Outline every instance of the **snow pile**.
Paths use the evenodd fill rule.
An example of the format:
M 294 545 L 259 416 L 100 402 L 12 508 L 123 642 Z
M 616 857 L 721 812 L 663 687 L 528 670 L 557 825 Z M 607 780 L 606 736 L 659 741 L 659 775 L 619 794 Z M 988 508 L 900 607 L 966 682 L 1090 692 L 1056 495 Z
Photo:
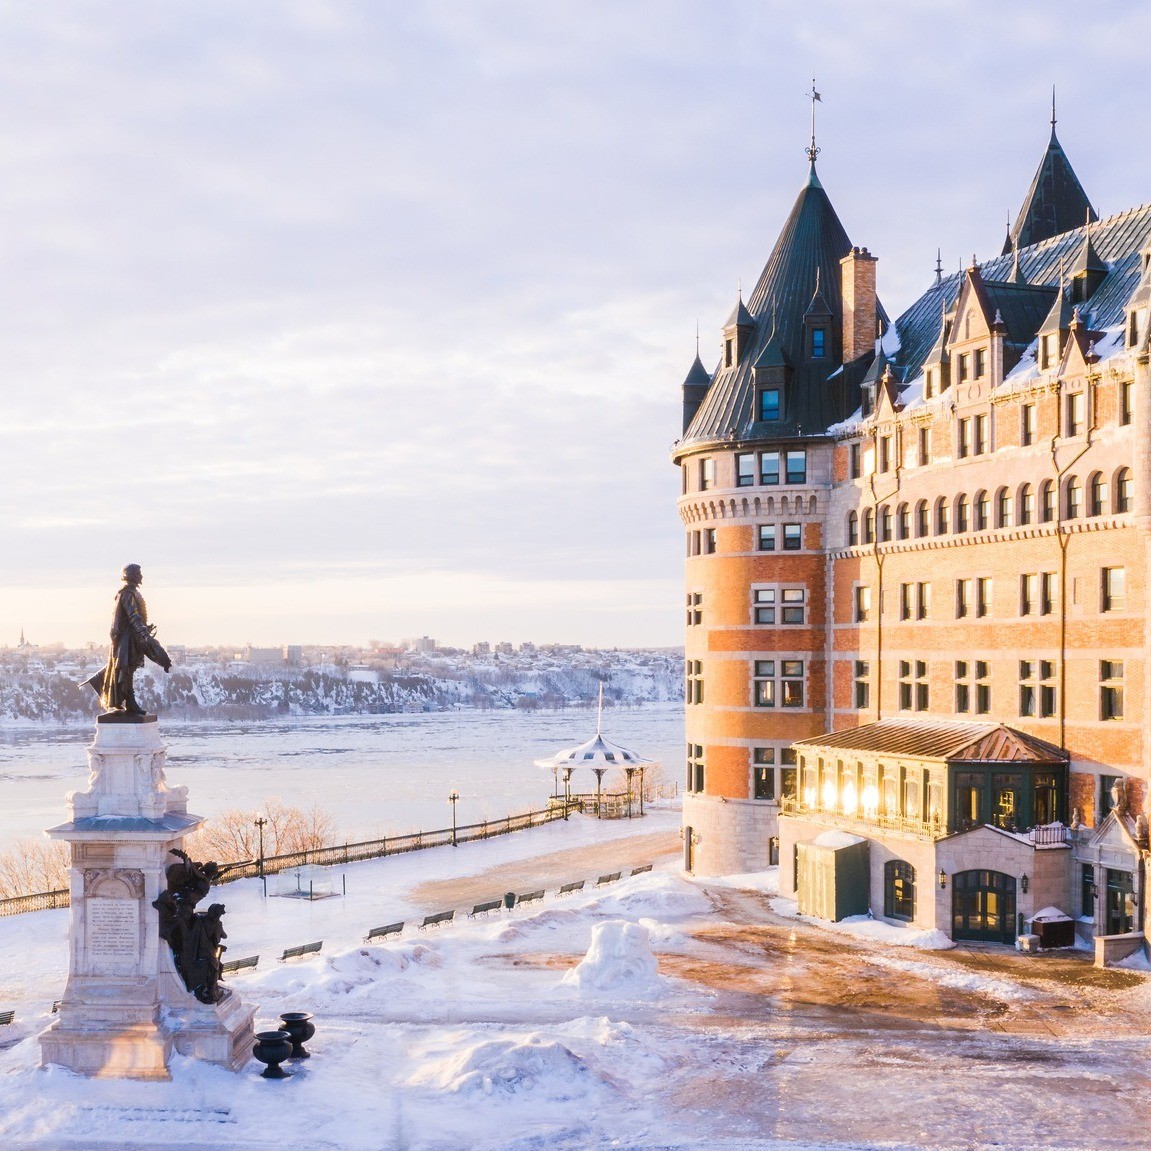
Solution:
M 824 832 L 814 839 L 813 845 L 826 848 L 837 849 L 853 846 L 864 841 L 864 837 L 851 834 L 841 830 L 833 829 Z
M 408 1085 L 467 1095 L 512 1095 L 529 1091 L 550 1101 L 567 1101 L 585 1094 L 594 1080 L 587 1065 L 564 1044 L 547 1040 L 537 1032 L 520 1039 L 506 1038 L 481 1040 L 469 1043 L 449 1055 L 431 1060 L 409 1078 Z
M 799 914 L 797 900 L 781 897 L 770 900 L 772 910 L 779 915 L 818 925 L 824 929 L 887 945 L 916 948 L 922 950 L 950 950 L 956 945 L 943 931 L 936 929 L 924 929 L 887 923 L 865 915 L 852 916 L 833 922 Z
M 1022 1001 L 1034 998 L 1030 991 L 1015 983 L 951 967 L 945 968 L 925 963 L 917 963 L 876 955 L 865 956 L 865 961 L 879 967 L 902 972 L 953 989 L 985 995 L 1003 1001 Z
M 655 992 L 659 986 L 658 962 L 652 952 L 649 930 L 641 924 L 616 920 L 610 920 L 593 926 L 591 944 L 584 959 L 563 977 L 563 982 L 581 991 L 622 992 L 637 995 Z

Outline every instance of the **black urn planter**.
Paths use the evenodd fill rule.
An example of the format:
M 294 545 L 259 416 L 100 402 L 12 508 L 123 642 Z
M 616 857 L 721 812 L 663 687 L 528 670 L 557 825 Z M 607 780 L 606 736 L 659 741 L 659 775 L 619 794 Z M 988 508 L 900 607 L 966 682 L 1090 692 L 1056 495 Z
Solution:
M 310 1020 L 314 1017 L 308 1012 L 287 1012 L 279 1017 L 284 1021 L 280 1029 L 290 1037 L 292 1045 L 291 1055 L 287 1058 L 294 1060 L 310 1058 L 310 1053 L 304 1047 L 304 1043 L 311 1039 L 315 1033 L 315 1026 Z
M 291 1056 L 292 1044 L 290 1036 L 283 1030 L 256 1032 L 252 1055 L 265 1066 L 262 1077 L 272 1079 L 280 1079 L 289 1077 L 290 1073 L 281 1070 L 280 1064 Z

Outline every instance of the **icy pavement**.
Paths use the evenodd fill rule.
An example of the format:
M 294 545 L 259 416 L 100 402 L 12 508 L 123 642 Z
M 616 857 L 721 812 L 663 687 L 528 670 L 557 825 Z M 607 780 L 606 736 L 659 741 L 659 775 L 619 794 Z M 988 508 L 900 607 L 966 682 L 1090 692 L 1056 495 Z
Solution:
M 682 878 L 666 845 L 676 815 L 664 812 L 644 821 L 664 854 L 654 871 L 618 883 L 371 946 L 361 944 L 364 926 L 420 911 L 417 891 L 474 874 L 532 874 L 532 858 L 583 850 L 598 869 L 613 836 L 622 845 L 640 829 L 576 820 L 485 844 L 348 867 L 348 896 L 308 904 L 225 887 L 236 958 L 250 941 L 264 947 L 259 970 L 232 979 L 245 998 L 261 1004 L 258 1024 L 271 1024 L 283 1010 L 309 1010 L 317 1016 L 312 1058 L 281 1083 L 261 1080 L 255 1062 L 240 1076 L 178 1058 L 169 1084 L 85 1081 L 59 1069 L 38 1070 L 35 1037 L 62 982 L 63 912 L 0 919 L 0 1006 L 18 1009 L 10 1046 L 0 1053 L 0 1147 L 14 1151 L 120 1148 L 251 1151 L 263 1148 L 560 1151 L 719 1149 L 723 1151 L 1070 1149 L 1125 1151 L 1143 1145 L 1151 1062 L 1145 1041 L 1151 986 L 1143 972 L 1095 971 L 1081 956 L 1018 957 L 1013 951 L 915 951 L 832 931 L 773 911 L 771 874 L 716 883 Z M 267 946 L 292 928 L 295 942 L 324 937 L 324 953 L 308 961 L 278 964 Z

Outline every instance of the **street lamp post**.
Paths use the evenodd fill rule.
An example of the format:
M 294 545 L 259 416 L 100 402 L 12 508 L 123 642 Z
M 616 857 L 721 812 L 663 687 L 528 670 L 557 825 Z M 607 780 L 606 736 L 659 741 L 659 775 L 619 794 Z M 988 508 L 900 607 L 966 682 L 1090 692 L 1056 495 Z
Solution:
M 449 795 L 448 799 L 452 806 L 452 837 L 451 841 L 453 846 L 457 846 L 457 832 L 456 805 L 460 797 L 457 791 L 453 789 Z
M 596 808 L 597 818 L 602 819 L 602 802 L 601 798 L 602 792 L 602 779 L 607 770 L 605 767 L 592 768 L 597 778 Z
M 625 769 L 627 781 L 627 816 L 629 820 L 632 818 L 632 800 L 633 778 L 636 767 L 628 767 Z
M 564 776 L 565 792 L 564 815 L 564 820 L 568 821 L 570 810 L 570 782 L 572 773 L 575 768 L 568 766 L 563 768 Z
M 641 764 L 638 769 L 640 782 L 639 787 L 639 813 L 641 817 L 644 815 L 644 769 Z
M 263 814 L 258 814 L 255 819 L 254 823 L 258 831 L 259 841 L 258 864 L 258 875 L 263 880 L 265 876 L 264 837 L 264 828 L 268 822 Z

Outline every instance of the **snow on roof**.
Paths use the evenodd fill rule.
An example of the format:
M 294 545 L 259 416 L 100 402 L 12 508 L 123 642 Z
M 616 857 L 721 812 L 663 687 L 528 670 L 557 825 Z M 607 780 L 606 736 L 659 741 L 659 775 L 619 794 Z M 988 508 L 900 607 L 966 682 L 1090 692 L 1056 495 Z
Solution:
M 630 751 L 598 733 L 593 738 L 580 745 L 560 750 L 550 757 L 533 761 L 535 765 L 547 769 L 570 767 L 606 768 L 613 767 L 638 767 L 650 765 L 655 761 Z

